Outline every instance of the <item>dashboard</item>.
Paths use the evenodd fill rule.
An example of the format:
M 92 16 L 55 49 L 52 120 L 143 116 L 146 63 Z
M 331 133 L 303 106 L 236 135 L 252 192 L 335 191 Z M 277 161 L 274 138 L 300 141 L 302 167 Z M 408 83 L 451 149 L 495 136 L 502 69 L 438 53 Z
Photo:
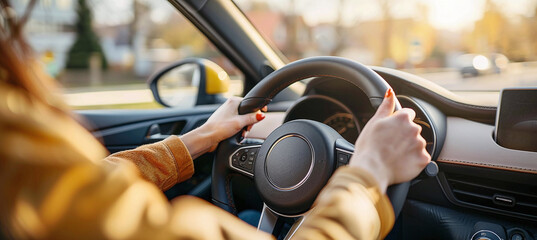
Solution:
M 334 79 L 323 78 L 310 81 L 303 97 L 288 109 L 284 122 L 300 119 L 307 119 L 321 122 L 329 126 L 335 130 L 350 143 L 354 143 L 357 139 L 361 131 L 368 121 L 374 114 L 375 110 L 369 106 L 369 102 L 365 96 L 360 90 L 353 86 L 339 86 L 349 84 L 345 82 L 334 82 Z M 429 154 L 437 156 L 435 152 L 441 142 L 437 138 L 438 132 L 446 132 L 439 129 L 438 123 L 432 121 L 432 115 L 441 115 L 441 113 L 429 104 L 420 100 L 409 96 L 399 95 L 398 98 L 403 107 L 412 109 L 416 112 L 415 123 L 422 127 L 421 135 L 427 142 L 426 148 Z M 341 89 L 347 89 L 343 93 Z
M 360 130 L 365 124 L 359 121 L 357 117 L 355 117 L 350 109 L 333 97 L 321 95 L 307 95 L 300 99 L 288 112 L 285 122 L 298 119 L 307 119 L 321 122 L 329 126 L 335 130 L 344 138 L 351 143 L 355 142 L 358 137 Z
M 537 239 L 537 152 L 523 151 L 505 148 L 497 144 L 494 139 L 495 121 L 497 107 L 475 104 L 427 80 L 414 75 L 387 68 L 372 67 L 394 90 L 402 106 L 413 109 L 416 113 L 415 122 L 423 128 L 421 134 L 427 143 L 427 150 L 438 167 L 438 174 L 432 177 L 422 174 L 412 181 L 402 213 L 402 223 L 395 225 L 401 228 L 399 237 L 386 239 L 471 239 L 481 228 L 492 229 L 496 232 L 503 232 L 508 240 L 520 236 L 527 240 Z M 283 123 L 297 119 L 308 119 L 324 123 L 338 132 L 350 143 L 354 143 L 364 127 L 375 112 L 366 96 L 361 89 L 345 81 L 327 77 L 318 77 L 308 82 L 301 98 L 286 105 L 269 106 L 269 115 L 265 121 L 255 125 L 251 130 L 261 139 Z

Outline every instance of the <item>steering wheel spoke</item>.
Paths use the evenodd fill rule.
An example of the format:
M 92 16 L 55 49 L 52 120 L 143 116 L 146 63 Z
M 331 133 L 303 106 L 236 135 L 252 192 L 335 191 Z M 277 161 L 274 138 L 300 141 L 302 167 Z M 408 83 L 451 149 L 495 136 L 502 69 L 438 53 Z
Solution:
M 348 165 L 350 159 L 354 152 L 354 145 L 343 139 L 337 139 L 335 143 L 336 163 L 336 168 L 338 168 L 345 165 Z
M 236 173 L 249 178 L 254 178 L 253 170 L 257 156 L 257 153 L 262 143 L 263 142 L 244 139 L 241 137 L 242 133 L 241 131 L 234 136 L 220 143 L 216 151 L 215 159 L 213 162 L 211 190 L 212 194 L 212 203 L 233 214 L 237 214 L 237 209 L 234 203 L 231 184 L 231 179 Z
M 309 212 L 304 213 L 299 215 L 290 216 L 277 213 L 264 204 L 257 230 L 269 233 L 275 236 L 280 236 L 285 234 L 284 240 L 292 238 L 304 221 Z M 283 226 L 286 224 L 291 224 L 290 228 Z
M 229 167 L 234 171 L 242 174 L 249 177 L 253 178 L 254 174 L 254 167 L 255 161 L 261 145 L 245 145 L 247 146 L 242 146 L 235 150 L 229 157 Z

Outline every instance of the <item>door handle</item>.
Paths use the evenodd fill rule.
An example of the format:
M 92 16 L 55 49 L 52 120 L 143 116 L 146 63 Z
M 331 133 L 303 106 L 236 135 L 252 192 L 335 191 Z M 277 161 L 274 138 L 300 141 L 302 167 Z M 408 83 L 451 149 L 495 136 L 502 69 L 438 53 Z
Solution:
M 170 136 L 172 136 L 167 134 L 162 134 L 161 131 L 160 126 L 157 124 L 152 124 L 149 128 L 145 138 L 145 141 L 151 143 L 163 140 Z

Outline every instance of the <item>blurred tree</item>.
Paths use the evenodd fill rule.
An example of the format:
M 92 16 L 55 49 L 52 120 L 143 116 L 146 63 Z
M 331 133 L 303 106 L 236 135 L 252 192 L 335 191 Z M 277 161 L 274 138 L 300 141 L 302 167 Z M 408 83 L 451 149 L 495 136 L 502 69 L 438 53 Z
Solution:
M 378 2 L 381 10 L 382 22 L 381 27 L 382 31 L 380 39 L 381 43 L 380 53 L 377 57 L 377 64 L 383 62 L 390 57 L 391 48 L 390 50 L 391 45 L 390 41 L 392 38 L 392 31 L 393 19 L 391 15 L 391 8 L 393 2 L 390 0 L 382 0 Z
M 343 13 L 346 8 L 352 7 L 352 2 L 348 0 L 347 1 L 343 0 L 339 0 L 338 5 L 338 12 L 337 19 L 335 25 L 335 29 L 337 36 L 334 48 L 330 51 L 329 55 L 336 55 L 334 56 L 340 55 L 342 50 L 347 47 L 349 39 L 349 32 L 350 27 L 356 23 L 356 18 L 352 24 L 344 25 L 344 17 Z
M 85 69 L 89 68 L 90 57 L 94 54 L 99 54 L 101 59 L 101 64 L 103 69 L 107 69 L 108 66 L 106 58 L 100 44 L 98 36 L 95 33 L 92 28 L 92 20 L 91 11 L 88 6 L 86 0 L 78 0 L 78 5 L 77 9 L 78 19 L 76 25 L 75 24 L 77 34 L 75 42 L 68 53 L 68 58 L 66 68 L 75 69 Z
M 154 40 L 157 39 L 163 40 L 169 47 L 180 51 L 182 55 L 181 57 L 186 57 L 194 55 L 201 57 L 210 57 L 212 51 L 206 44 L 207 40 L 193 25 L 182 16 L 174 14 L 169 20 L 164 23 L 158 24 L 152 28 L 149 37 Z
M 288 2 L 289 6 L 288 13 L 284 15 L 284 19 L 283 20 L 286 27 L 285 28 L 286 33 L 285 34 L 286 38 L 284 51 L 286 52 L 287 57 L 293 60 L 300 59 L 301 54 L 302 54 L 299 50 L 299 44 L 297 36 L 297 33 L 299 29 L 298 23 L 299 15 L 296 8 L 296 0 L 291 0 Z
M 527 30 L 529 33 L 531 43 L 530 44 L 530 54 L 531 52 L 530 59 L 533 60 L 537 60 L 537 4 L 534 9 L 534 11 L 533 16 L 527 19 L 527 24 L 528 28 Z
M 475 22 L 473 31 L 465 36 L 465 46 L 470 52 L 486 54 L 491 53 L 500 53 L 505 54 L 511 61 L 526 61 L 533 58 L 533 46 L 535 46 L 535 40 L 537 39 L 533 33 L 536 27 L 532 27 L 535 23 L 534 19 L 521 16 L 515 16 L 509 17 L 503 8 L 491 0 L 487 0 L 486 7 L 482 18 Z

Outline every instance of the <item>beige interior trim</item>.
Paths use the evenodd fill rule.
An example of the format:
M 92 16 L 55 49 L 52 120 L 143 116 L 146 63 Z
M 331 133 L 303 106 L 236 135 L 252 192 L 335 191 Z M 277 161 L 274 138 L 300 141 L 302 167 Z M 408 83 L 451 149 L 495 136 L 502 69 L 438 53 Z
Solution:
M 498 145 L 493 138 L 494 126 L 483 124 L 460 118 L 454 117 L 447 117 L 447 133 L 444 145 L 437 161 L 440 162 L 474 166 L 537 174 L 537 152 L 532 152 L 508 149 Z
M 497 169 L 537 174 L 537 152 L 532 152 L 508 149 L 496 144 L 492 137 L 494 126 L 475 122 L 457 117 L 447 117 L 447 135 L 441 152 L 437 160 L 439 162 Z M 285 112 L 268 112 L 264 120 L 254 125 L 246 137 L 251 138 L 266 139 L 269 134 L 282 124 L 285 117 Z
M 271 132 L 281 125 L 282 125 L 285 117 L 285 112 L 267 112 L 266 114 L 265 112 L 266 117 L 265 119 L 256 124 L 254 124 L 250 132 L 249 131 L 246 137 L 250 138 L 265 139 L 266 139 Z

